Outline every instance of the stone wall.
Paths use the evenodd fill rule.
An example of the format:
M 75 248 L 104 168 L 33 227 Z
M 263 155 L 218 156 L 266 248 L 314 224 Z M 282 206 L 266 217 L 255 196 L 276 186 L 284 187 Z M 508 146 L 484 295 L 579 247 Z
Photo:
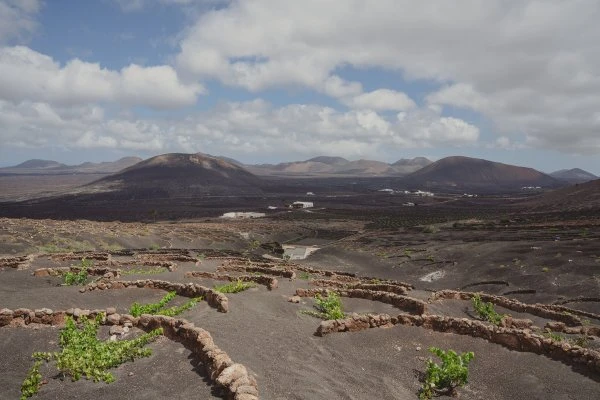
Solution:
M 32 274 L 37 277 L 54 276 L 61 276 L 69 272 L 73 273 L 77 273 L 81 271 L 80 267 L 75 266 L 73 267 L 57 267 L 53 268 L 49 267 L 36 269 Z M 89 275 L 98 276 L 102 276 L 107 279 L 120 278 L 121 274 L 121 270 L 107 267 L 90 267 L 86 269 L 86 270 Z
M 384 303 L 390 304 L 398 308 L 406 311 L 410 313 L 419 315 L 425 313 L 428 304 L 423 301 L 406 296 L 388 292 L 362 289 L 344 289 L 340 288 L 335 290 L 341 297 L 360 298 L 373 301 L 378 301 Z M 329 291 L 326 289 L 308 289 L 298 288 L 296 291 L 296 295 L 300 297 L 314 297 L 317 293 L 326 297 Z
M 186 272 L 185 275 L 187 277 L 197 277 L 210 279 L 217 280 L 221 280 L 233 282 L 239 280 L 246 282 L 254 282 L 259 284 L 264 285 L 270 290 L 272 290 L 278 287 L 278 282 L 276 278 L 267 276 L 249 275 L 234 276 L 226 274 L 222 274 L 209 272 L 199 271 L 194 271 L 190 272 Z
M 23 269 L 27 269 L 30 265 L 33 260 L 38 256 L 34 254 L 30 255 L 13 257 L 8 257 L 0 258 L 0 268 L 12 268 L 20 270 Z
M 334 280 L 318 279 L 310 280 L 310 284 L 317 286 L 329 288 L 361 289 L 375 291 L 381 291 L 393 293 L 401 295 L 406 295 L 410 289 L 406 287 L 392 284 L 378 283 L 361 283 L 363 282 L 353 283 L 341 282 Z
M 600 352 L 570 344 L 564 341 L 559 341 L 536 334 L 527 329 L 521 329 L 501 327 L 474 320 L 435 315 L 417 315 L 401 314 L 395 317 L 385 314 L 379 314 L 359 315 L 355 314 L 345 319 L 324 321 L 317 328 L 316 335 L 321 336 L 336 332 L 350 332 L 379 327 L 390 327 L 398 324 L 403 325 L 416 326 L 440 332 L 464 335 L 481 338 L 491 342 L 516 351 L 537 353 L 571 365 L 581 365 L 596 373 L 600 373 Z
M 6 326 L 17 327 L 31 324 L 58 325 L 63 325 L 67 316 L 71 316 L 76 320 L 83 318 L 94 318 L 100 314 L 104 314 L 103 324 L 117 326 L 134 326 L 146 331 L 162 328 L 164 336 L 180 343 L 202 361 L 208 377 L 215 385 L 224 390 L 226 399 L 235 400 L 258 400 L 258 389 L 256 379 L 249 373 L 244 365 L 233 362 L 229 356 L 215 344 L 209 332 L 185 320 L 166 316 L 144 315 L 136 317 L 126 314 L 117 314 L 115 308 L 109 308 L 105 310 L 88 310 L 76 308 L 65 311 L 55 311 L 45 308 L 35 310 L 23 309 L 12 310 L 8 309 L 0 309 L 0 327 Z
M 217 268 L 217 272 L 230 271 L 240 271 L 260 273 L 276 276 L 279 276 L 290 279 L 295 279 L 296 275 L 294 271 L 290 269 L 286 269 L 273 266 L 268 266 L 268 264 L 258 265 L 250 265 L 231 263 L 225 263 Z
M 553 320 L 563 322 L 569 326 L 577 326 L 581 325 L 581 319 L 574 315 L 569 313 L 555 311 L 547 308 L 541 304 L 526 304 L 510 298 L 499 296 L 480 293 L 479 294 L 482 300 L 518 312 L 526 313 Z M 443 290 L 435 293 L 429 301 L 432 302 L 442 299 L 454 299 L 469 300 L 478 293 L 463 292 L 450 290 Z
M 174 283 L 166 281 L 146 279 L 146 280 L 127 281 L 119 280 L 94 282 L 83 287 L 80 291 L 84 292 L 87 291 L 112 289 L 135 288 L 140 288 L 159 289 L 167 291 L 175 291 L 178 295 L 191 298 L 202 297 L 211 307 L 215 308 L 219 311 L 224 313 L 228 311 L 228 299 L 225 295 L 214 290 L 194 283 Z

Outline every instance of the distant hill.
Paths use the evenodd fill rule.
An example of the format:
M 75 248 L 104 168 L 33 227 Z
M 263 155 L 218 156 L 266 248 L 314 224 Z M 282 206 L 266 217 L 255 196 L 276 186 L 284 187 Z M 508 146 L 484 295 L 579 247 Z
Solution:
M 130 193 L 134 196 L 153 197 L 191 197 L 199 195 L 232 195 L 261 193 L 262 180 L 241 167 L 219 158 L 200 154 L 171 153 L 153 157 L 138 163 L 115 174 L 105 177 L 86 186 L 86 192 L 93 192 L 118 191 L 124 193 Z
M 349 163 L 350 162 L 346 159 L 341 157 L 319 156 L 307 160 L 307 162 L 318 162 L 330 165 L 345 165 Z
M 441 159 L 407 176 L 403 180 L 407 185 L 427 187 L 436 187 L 449 189 L 462 190 L 474 189 L 497 192 L 506 191 L 516 191 L 525 186 L 552 188 L 562 186 L 561 181 L 531 168 L 521 167 L 480 159 L 458 156 L 454 156 Z
M 432 162 L 422 157 L 409 160 L 401 160 L 393 164 L 389 164 L 379 161 L 363 159 L 352 161 L 339 157 L 319 156 L 303 161 L 289 162 L 277 164 L 246 165 L 246 169 L 257 175 L 267 176 L 310 177 L 356 177 L 379 176 L 403 176 L 419 169 Z
M 64 164 L 62 164 L 55 161 L 47 160 L 36 159 L 32 159 L 24 162 L 13 167 L 8 167 L 15 169 L 54 169 L 68 167 Z
M 546 193 L 528 201 L 527 203 L 535 208 L 545 211 L 565 211 L 588 210 L 592 209 L 600 211 L 600 178 L 586 183 L 576 184 L 570 186 Z
M 575 168 L 571 169 L 565 169 L 553 172 L 548 175 L 558 179 L 571 183 L 582 183 L 597 179 L 599 178 L 593 174 L 579 168 Z
M 424 167 L 432 163 L 432 161 L 424 157 L 416 157 L 412 159 L 401 159 L 390 165 L 397 166 L 415 166 Z
M 12 167 L 0 168 L 0 173 L 15 174 L 79 174 L 107 174 L 114 173 L 131 166 L 143 160 L 138 157 L 125 157 L 113 162 L 101 162 L 99 163 L 87 162 L 77 165 L 67 165 L 55 161 L 32 159 Z

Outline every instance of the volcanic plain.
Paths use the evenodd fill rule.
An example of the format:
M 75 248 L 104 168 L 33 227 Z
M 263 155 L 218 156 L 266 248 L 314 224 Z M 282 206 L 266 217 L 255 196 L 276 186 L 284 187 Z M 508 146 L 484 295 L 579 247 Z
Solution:
M 115 382 L 110 384 L 64 379 L 47 365 L 40 369 L 44 378 L 37 399 L 143 398 L 202 399 L 213 398 L 260 399 L 412 399 L 418 396 L 431 346 L 476 354 L 469 367 L 469 382 L 456 393 L 462 399 L 591 399 L 600 397 L 600 218 L 595 210 L 541 211 L 539 207 L 524 208 L 518 200 L 494 198 L 469 201 L 452 197 L 405 207 L 407 199 L 378 193 L 314 200 L 315 208 L 294 210 L 279 208 L 258 219 L 204 218 L 129 222 L 65 219 L 0 218 L 0 276 L 1 340 L 0 384 L 4 398 L 18 398 L 21 384 L 32 364 L 31 354 L 36 351 L 58 351 L 58 335 L 67 315 L 77 318 L 102 312 L 108 315 L 99 335 L 119 340 L 133 337 L 154 326 L 164 326 L 165 335 L 149 345 L 153 355 L 114 368 Z M 130 317 L 131 304 L 156 302 L 169 290 L 177 290 L 177 305 L 202 292 L 204 301 L 174 318 Z M 307 313 L 315 305 L 314 295 L 339 292 L 346 319 L 323 321 Z M 498 313 L 510 315 L 500 327 L 479 320 L 469 299 L 476 293 L 493 303 Z M 90 279 L 82 286 L 65 286 L 63 277 L 66 271 L 76 270 L 82 259 L 91 260 Z M 213 287 L 239 279 L 254 283 L 253 288 L 234 294 L 218 294 Z M 306 259 L 293 259 L 281 254 L 280 245 L 317 247 Z M 200 342 L 208 333 L 213 347 Z

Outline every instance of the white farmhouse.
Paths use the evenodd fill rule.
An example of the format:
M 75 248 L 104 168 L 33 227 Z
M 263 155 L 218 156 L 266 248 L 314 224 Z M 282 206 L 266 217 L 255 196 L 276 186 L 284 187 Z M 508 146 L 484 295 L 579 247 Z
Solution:
M 292 203 L 291 207 L 294 208 L 310 208 L 314 207 L 314 203 L 312 202 L 298 201 L 296 201 Z

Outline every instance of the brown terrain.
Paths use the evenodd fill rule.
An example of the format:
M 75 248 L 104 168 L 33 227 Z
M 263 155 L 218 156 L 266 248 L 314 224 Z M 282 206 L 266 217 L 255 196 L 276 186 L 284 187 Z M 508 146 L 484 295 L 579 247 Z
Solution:
M 564 185 L 559 180 L 531 168 L 521 167 L 479 159 L 457 156 L 444 158 L 420 169 L 404 178 L 404 182 L 414 185 L 436 188 L 454 188 L 458 190 L 481 190 L 490 191 L 494 186 L 497 193 L 518 191 L 524 186 L 552 188 Z
M 361 159 L 362 160 L 350 161 L 340 157 L 319 156 L 305 161 L 282 163 L 274 165 L 270 164 L 254 165 L 246 165 L 245 168 L 256 175 L 265 176 L 294 177 L 337 177 L 344 176 L 348 177 L 367 176 L 403 176 L 413 172 L 431 163 L 427 158 L 419 157 L 412 159 L 402 159 L 394 163 L 390 164 L 378 161 Z
M 129 169 L 64 196 L 0 205 L 0 338 L 3 360 L 0 364 L 0 385 L 4 398 L 18 398 L 20 385 L 32 364 L 32 351 L 58 351 L 58 334 L 67 316 L 107 314 L 101 337 L 130 338 L 156 327 L 164 327 L 164 336 L 150 345 L 153 355 L 114 368 L 115 382 L 110 384 L 64 380 L 46 365 L 42 369 L 45 380 L 36 399 L 88 399 L 99 398 L 173 399 L 417 399 L 431 346 L 476 353 L 469 369 L 469 384 L 456 390 L 460 399 L 592 399 L 600 397 L 600 230 L 599 180 L 537 195 L 463 197 L 451 193 L 425 198 L 410 194 L 389 194 L 373 191 L 394 181 L 380 180 L 266 180 L 249 175 L 234 164 L 205 156 L 169 155 Z M 177 317 L 129 316 L 132 302 L 156 302 L 169 290 L 177 291 L 176 304 L 201 294 L 204 301 Z M 230 178 L 244 195 L 169 197 L 179 187 L 164 185 L 165 179 L 183 175 L 182 171 L 197 173 L 195 182 L 204 182 L 210 190 Z M 345 319 L 325 321 L 304 313 L 313 309 L 315 295 L 336 291 L 341 297 Z M 478 319 L 470 299 L 477 291 L 505 317 L 500 327 Z M 64 286 L 62 274 L 77 268 L 83 258 L 93 261 L 86 286 Z M 156 180 L 166 192 L 157 197 L 125 199 L 122 193 L 141 193 L 139 186 L 129 191 L 134 182 Z M 236 294 L 217 294 L 213 286 L 240 279 L 256 283 L 253 288 Z M 279 243 L 300 250 L 307 246 L 317 250 L 304 259 L 282 258 Z M 224 211 L 266 211 L 265 218 L 247 219 L 216 218 Z M 293 200 L 314 201 L 314 208 L 293 210 L 283 206 Z M 237 179 L 255 184 L 261 191 L 252 195 Z M 121 198 L 99 193 L 100 187 L 121 191 Z

